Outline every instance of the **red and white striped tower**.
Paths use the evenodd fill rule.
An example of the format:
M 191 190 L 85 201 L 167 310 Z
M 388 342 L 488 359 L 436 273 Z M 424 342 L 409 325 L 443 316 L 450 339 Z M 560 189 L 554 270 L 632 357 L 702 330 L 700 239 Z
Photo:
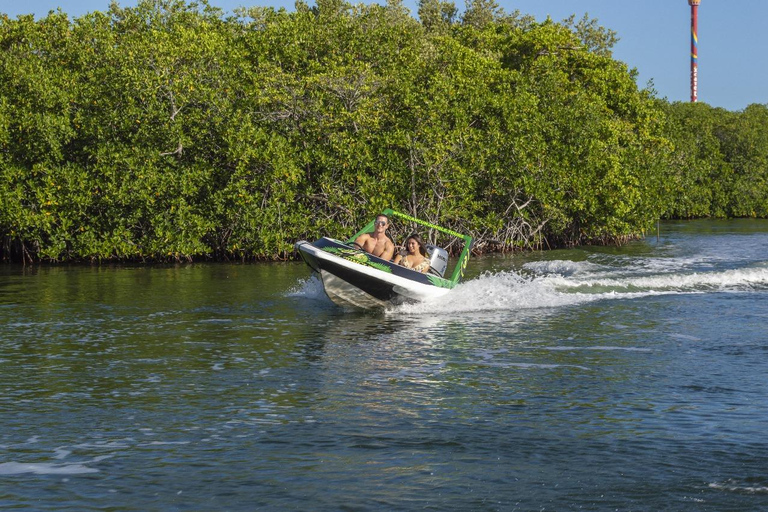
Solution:
M 691 70 L 691 102 L 697 102 L 698 96 L 698 20 L 698 7 L 701 0 L 688 0 L 688 2 L 691 7 L 691 62 L 690 66 Z

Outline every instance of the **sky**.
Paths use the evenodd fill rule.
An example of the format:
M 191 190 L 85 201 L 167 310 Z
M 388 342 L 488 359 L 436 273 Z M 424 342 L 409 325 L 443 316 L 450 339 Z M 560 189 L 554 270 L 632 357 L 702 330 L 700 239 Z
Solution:
M 601 25 L 617 32 L 619 41 L 613 49 L 613 56 L 639 71 L 638 86 L 645 87 L 651 83 L 658 97 L 672 101 L 690 101 L 690 9 L 687 0 L 496 0 L 507 13 L 519 10 L 543 22 L 548 16 L 559 22 L 574 13 L 579 19 L 586 13 Z M 768 39 L 762 35 L 768 14 L 768 0 L 702 0 L 699 8 L 698 39 L 699 67 L 698 100 L 712 106 L 738 112 L 753 103 L 768 104 L 768 67 L 765 62 L 768 51 Z M 0 11 L 14 18 L 21 14 L 34 14 L 38 19 L 59 8 L 73 19 L 89 12 L 108 9 L 110 0 L 0 0 Z M 262 5 L 293 10 L 294 0 L 209 0 L 210 4 L 230 13 L 234 8 Z M 404 0 L 404 4 L 416 15 L 417 0 Z M 131 7 L 137 5 L 137 0 L 118 0 L 121 7 Z M 463 11 L 463 0 L 454 0 L 458 8 Z

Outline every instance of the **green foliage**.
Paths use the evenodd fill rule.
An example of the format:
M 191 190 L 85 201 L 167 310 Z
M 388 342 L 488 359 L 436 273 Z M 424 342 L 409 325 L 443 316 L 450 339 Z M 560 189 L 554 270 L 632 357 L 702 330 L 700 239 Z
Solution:
M 537 22 L 517 11 L 509 14 L 491 0 L 470 1 L 461 17 L 451 1 L 421 0 L 417 22 L 398 0 L 380 6 L 323 0 L 313 7 L 299 0 L 294 12 L 263 7 L 243 8 L 229 18 L 203 1 L 141 0 L 135 8 L 112 7 L 72 20 L 59 11 L 37 21 L 31 16 L 0 20 L 0 259 L 24 261 L 112 260 L 269 259 L 290 257 L 295 240 L 323 235 L 346 238 L 375 213 L 389 206 L 475 237 L 479 248 L 512 249 L 593 242 L 610 243 L 639 235 L 661 216 L 768 216 L 767 108 L 755 105 L 740 113 L 658 101 L 635 85 L 635 72 L 610 57 L 616 34 L 591 19 Z
M 466 0 L 466 9 L 462 18 L 462 22 L 464 25 L 478 29 L 482 29 L 503 17 L 504 11 L 495 0 Z
M 674 103 L 665 106 L 667 118 L 666 136 L 674 143 L 674 151 L 667 172 L 668 206 L 664 215 L 671 218 L 732 217 L 768 217 L 768 106 L 753 104 L 741 112 L 732 112 L 702 104 Z
M 454 3 L 441 0 L 420 0 L 418 4 L 418 17 L 423 27 L 428 31 L 443 33 L 447 33 L 455 21 L 457 13 L 457 9 Z

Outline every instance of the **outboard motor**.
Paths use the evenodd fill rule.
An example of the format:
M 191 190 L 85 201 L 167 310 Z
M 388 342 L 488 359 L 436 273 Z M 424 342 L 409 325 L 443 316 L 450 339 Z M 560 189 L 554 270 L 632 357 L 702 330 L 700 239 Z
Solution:
M 430 268 L 429 272 L 443 278 L 448 262 L 448 254 L 446 250 L 440 247 L 433 245 L 425 245 L 430 256 Z

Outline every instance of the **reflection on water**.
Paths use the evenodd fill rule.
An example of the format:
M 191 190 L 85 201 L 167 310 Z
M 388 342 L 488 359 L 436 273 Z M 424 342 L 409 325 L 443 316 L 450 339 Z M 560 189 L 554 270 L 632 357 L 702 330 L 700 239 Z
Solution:
M 768 297 L 766 224 L 752 223 L 753 229 L 693 223 L 668 226 L 662 238 L 621 247 L 480 258 L 470 264 L 468 281 L 441 300 L 376 312 L 346 312 L 331 303 L 302 264 L 0 268 L 0 497 L 10 508 L 91 510 L 417 509 L 464 510 L 756 510 L 766 507 L 768 455 L 763 432 L 768 413 L 766 386 Z

